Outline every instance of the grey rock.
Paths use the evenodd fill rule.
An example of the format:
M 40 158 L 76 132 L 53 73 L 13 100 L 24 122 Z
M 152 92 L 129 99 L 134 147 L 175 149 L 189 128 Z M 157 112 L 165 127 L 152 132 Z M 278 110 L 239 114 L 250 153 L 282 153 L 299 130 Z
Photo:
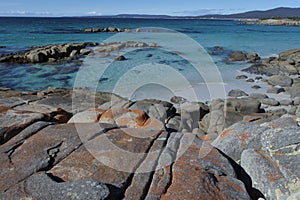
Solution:
M 250 61 L 256 61 L 260 60 L 260 58 L 257 53 L 253 52 L 248 52 L 250 53 L 246 53 L 246 59 Z
M 259 125 L 255 123 L 241 122 L 239 122 L 231 126 L 222 132 L 212 143 L 213 146 L 219 149 L 227 155 L 234 159 L 236 161 L 240 160 L 243 151 L 250 148 L 257 149 L 261 149 L 261 145 L 260 140 L 261 134 L 267 129 L 266 127 L 262 127 Z
M 1 112 L 0 113 L 0 119 L 1 123 L 0 128 L 0 144 L 2 144 L 6 142 L 13 137 L 18 134 L 25 128 L 34 123 L 38 121 L 41 121 L 47 118 L 46 117 L 45 115 L 40 113 L 34 113 L 15 110 L 9 109 L 7 111 Z
M 279 104 L 279 102 L 273 98 L 268 98 L 266 99 L 262 99 L 261 102 L 263 104 L 273 106 L 278 106 Z
M 250 88 L 256 89 L 260 89 L 262 87 L 258 85 L 255 85 Z
M 257 113 L 261 112 L 260 105 L 261 105 L 260 102 L 254 99 L 247 98 L 237 99 L 236 99 L 231 98 L 226 100 L 227 104 L 226 103 L 227 110 L 231 110 L 243 113 Z
M 296 106 L 300 105 L 300 97 L 297 97 L 293 99 L 293 104 Z
M 247 55 L 244 53 L 240 51 L 236 51 L 232 53 L 231 53 L 229 57 L 228 61 L 243 61 L 247 60 Z
M 300 97 L 300 83 L 295 83 L 297 84 L 293 84 L 292 87 L 290 87 L 286 88 L 286 91 L 291 95 L 291 99 L 292 98 Z
M 255 80 L 251 78 L 250 78 L 245 81 L 247 82 L 255 82 Z
M 117 61 L 122 61 L 126 60 L 125 56 L 119 56 L 114 59 Z
M 163 125 L 166 121 L 168 119 L 176 113 L 176 110 L 171 103 L 165 101 L 153 100 L 149 99 L 147 100 L 143 100 L 134 102 L 129 108 L 132 110 L 142 110 L 148 114 L 149 116 L 157 119 L 163 123 Z
M 48 126 L 32 136 L 28 138 L 25 142 L 18 145 L 12 151 L 7 154 L 1 154 L 1 158 L 0 184 L 0 188 L 4 191 L 20 182 L 36 172 L 41 171 L 58 163 L 76 149 L 85 141 L 97 134 L 103 132 L 103 131 L 97 122 L 96 124 L 83 124 L 75 127 L 74 124 L 68 124 Z M 3 161 L 4 158 L 8 160 Z M 1 149 L 0 152 L 4 152 Z
M 247 96 L 249 95 L 245 92 L 239 89 L 235 89 L 230 91 L 229 90 L 228 96 L 232 97 L 236 97 Z
M 177 104 L 182 104 L 187 102 L 188 100 L 182 97 L 178 96 L 173 96 L 170 100 L 170 102 Z
M 252 93 L 248 96 L 254 99 L 265 99 L 269 97 L 265 94 L 259 93 Z
M 52 199 L 62 200 L 69 199 L 80 199 L 103 200 L 107 198 L 110 193 L 107 186 L 95 180 L 82 180 L 70 182 L 66 182 L 58 183 L 52 180 L 48 175 L 44 174 L 36 174 L 25 180 L 23 184 L 25 189 L 29 196 L 35 199 L 47 200 Z
M 275 86 L 276 85 L 283 87 L 288 87 L 292 86 L 293 81 L 294 80 L 289 77 L 284 75 L 274 75 L 270 77 L 268 81 L 268 83 Z
M 285 89 L 281 87 L 271 87 L 273 88 L 269 88 L 267 91 L 267 93 L 271 93 L 278 94 L 286 91 L 285 90 Z
M 240 79 L 244 80 L 248 78 L 248 76 L 244 75 L 240 75 L 236 76 L 236 78 L 237 79 L 242 80 Z
M 300 125 L 300 106 L 297 106 L 296 113 L 295 111 L 296 119 L 297 120 L 299 127 Z
M 251 177 L 254 183 L 254 187 L 260 190 L 264 194 L 267 199 L 287 199 L 291 196 L 298 192 L 299 193 L 298 189 L 299 183 L 299 179 L 290 175 L 285 175 L 280 169 L 275 161 L 265 152 L 260 150 L 249 149 L 244 151 L 243 150 L 241 161 L 242 166 Z
M 288 106 L 293 104 L 293 101 L 290 99 L 283 99 L 279 101 L 279 104 L 283 106 Z

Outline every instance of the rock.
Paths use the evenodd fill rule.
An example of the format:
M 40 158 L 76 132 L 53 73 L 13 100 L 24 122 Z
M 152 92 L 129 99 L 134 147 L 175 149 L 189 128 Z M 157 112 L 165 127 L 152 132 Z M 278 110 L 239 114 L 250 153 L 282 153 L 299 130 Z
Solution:
M 15 147 L 11 152 L 2 153 L 0 157 L 8 159 L 5 161 L 1 160 L 0 185 L 1 190 L 4 191 L 20 182 L 34 173 L 40 171 L 50 168 L 54 165 L 59 162 L 81 145 L 85 138 L 89 138 L 101 131 L 99 125 L 95 126 L 88 124 L 83 124 L 79 127 L 76 127 L 72 124 L 65 124 L 61 125 L 56 125 L 48 126 L 27 139 L 24 143 Z M 78 130 L 82 133 L 79 139 Z M 86 135 L 84 138 L 83 133 Z M 88 130 L 88 132 L 84 131 Z
M 173 96 L 170 100 L 170 102 L 177 104 L 182 104 L 187 102 L 188 100 L 182 97 L 178 96 Z
M 296 120 L 299 126 L 300 126 L 300 106 L 297 106 L 296 113 L 295 111 L 296 119 Z
M 273 106 L 278 106 L 279 104 L 279 102 L 273 98 L 265 98 L 267 99 L 262 99 L 261 102 L 263 104 Z
M 300 97 L 297 97 L 293 99 L 293 104 L 296 106 L 300 105 Z
M 251 98 L 256 99 L 265 99 L 269 97 L 265 94 L 259 93 L 252 93 L 248 96 Z
M 256 61 L 260 60 L 260 58 L 257 53 L 253 52 L 249 52 L 251 53 L 246 53 L 246 59 L 250 61 Z
M 292 58 L 298 56 L 296 55 L 300 55 L 300 49 L 294 49 L 290 50 L 287 50 L 280 53 L 279 54 L 279 60 L 284 61 L 285 61 Z
M 244 72 L 246 72 L 254 74 L 265 75 L 270 76 L 279 74 L 280 72 L 279 70 L 268 66 L 267 64 L 259 63 L 255 64 L 253 64 L 253 65 L 247 68 L 242 70 Z
M 123 61 L 127 59 L 123 56 L 119 56 L 114 59 L 117 61 Z
M 243 61 L 247 60 L 247 55 L 244 53 L 240 51 L 236 51 L 232 53 L 231 53 L 229 57 L 228 61 Z
M 283 106 L 288 106 L 293 104 L 293 101 L 290 99 L 283 99 L 279 101 L 279 104 Z
M 212 143 L 213 146 L 219 149 L 227 155 L 234 159 L 235 161 L 239 161 L 241 158 L 242 152 L 246 149 L 252 148 L 255 149 L 261 149 L 260 137 L 262 132 L 264 132 L 267 128 L 254 123 L 239 122 L 224 130 Z
M 273 87 L 269 89 L 268 88 L 267 93 L 271 93 L 278 94 L 286 91 L 284 90 L 286 89 L 279 87 Z
M 112 108 L 102 113 L 100 120 L 99 118 L 99 123 L 105 123 L 120 126 L 118 127 L 137 128 L 145 128 L 149 129 L 150 128 L 154 130 L 159 130 L 159 131 L 163 129 L 164 125 L 163 123 L 154 118 L 150 118 L 147 113 L 141 110 L 131 110 L 123 108 Z
M 292 98 L 300 97 L 300 83 L 296 83 L 298 84 L 293 84 L 292 87 L 289 87 L 285 88 L 286 92 L 287 92 L 291 95 L 291 99 Z
M 248 98 L 242 99 L 237 99 L 229 98 L 231 99 L 227 99 L 227 104 L 226 104 L 228 112 L 229 111 L 235 111 L 243 113 L 260 113 L 261 111 L 260 107 L 260 103 L 259 101 Z
M 87 42 L 83 43 L 78 43 L 60 44 L 56 44 L 37 47 L 34 48 L 30 50 L 23 52 L 6 55 L 0 57 L 0 62 L 22 63 L 40 63 L 51 62 L 64 61 L 72 59 L 76 59 L 82 56 L 92 52 L 91 50 L 84 50 L 88 46 L 94 46 L 98 45 L 97 43 Z
M 236 79 L 240 79 L 244 80 L 248 78 L 248 76 L 244 75 L 240 75 L 236 76 Z
M 228 160 L 224 159 L 218 152 L 209 145 L 199 140 L 195 139 L 196 141 L 187 146 L 184 145 L 184 141 L 189 142 L 188 135 L 182 135 L 177 133 L 176 136 L 169 139 L 166 147 L 160 156 L 158 162 L 158 168 L 155 172 L 151 181 L 149 189 L 145 199 L 200 199 L 223 199 L 250 199 L 240 181 L 235 179 L 234 170 L 227 165 Z M 217 187 L 222 184 L 222 190 L 218 190 Z M 231 192 L 238 190 L 239 192 L 234 194 Z M 181 154 L 176 154 L 176 152 L 184 152 Z M 174 164 L 170 165 L 174 159 L 175 160 Z M 185 147 L 184 151 L 179 149 Z
M 143 100 L 134 102 L 129 108 L 132 110 L 142 110 L 146 113 L 152 118 L 154 118 L 158 120 L 162 123 L 165 124 L 168 118 L 175 116 L 176 110 L 171 103 L 163 101 L 156 100 L 152 100 L 148 99 L 149 100 Z
M 246 171 L 252 178 L 254 183 L 254 187 L 258 188 L 264 194 L 267 199 L 286 199 L 300 192 L 296 189 L 299 188 L 299 179 L 295 179 L 294 177 L 286 177 L 283 172 L 279 169 L 278 164 L 264 152 L 259 150 L 249 149 L 250 150 L 245 150 L 242 154 L 241 164 Z
M 68 122 L 69 123 L 93 123 L 98 122 L 99 119 L 101 115 L 104 111 L 105 110 L 97 109 L 91 109 L 81 112 L 78 113 L 71 118 Z
M 198 128 L 198 123 L 209 111 L 209 110 L 208 106 L 203 103 L 199 102 L 200 103 L 190 103 L 186 105 L 180 107 L 177 111 L 177 113 L 180 117 L 179 122 L 179 127 L 175 130 L 182 132 L 191 132 L 194 130 L 192 129 Z
M 243 91 L 239 89 L 237 89 L 229 91 L 228 96 L 233 97 L 234 97 L 248 96 L 248 94 Z
M 2 144 L 6 142 L 11 138 L 18 134 L 24 129 L 34 123 L 38 121 L 41 121 L 47 118 L 46 115 L 39 113 L 35 113 L 28 111 L 21 111 L 8 108 L 9 107 L 0 106 L 0 119 L 1 123 L 0 128 L 0 144 Z
M 274 75 L 269 78 L 268 83 L 275 86 L 276 85 L 283 87 L 288 87 L 292 86 L 293 80 L 287 76 L 283 75 Z
M 250 88 L 256 89 L 260 89 L 262 87 L 258 85 L 255 85 Z
M 126 29 L 114 27 L 105 27 L 103 28 L 88 28 L 84 29 L 84 32 L 89 33 L 105 32 L 125 32 L 123 31 L 129 32 L 130 30 L 131 29 Z
M 255 80 L 251 78 L 250 78 L 245 81 L 247 82 L 255 82 Z
M 70 182 L 62 182 L 60 183 L 56 182 L 50 178 L 50 175 L 44 174 L 35 174 L 20 184 L 19 189 L 21 190 L 23 189 L 27 192 L 23 195 L 19 196 L 18 200 L 19 199 L 31 198 L 36 199 L 55 199 L 59 200 L 70 199 L 91 199 L 103 200 L 107 198 L 110 193 L 107 186 L 95 180 L 82 180 Z M 13 190 L 8 192 L 13 193 Z

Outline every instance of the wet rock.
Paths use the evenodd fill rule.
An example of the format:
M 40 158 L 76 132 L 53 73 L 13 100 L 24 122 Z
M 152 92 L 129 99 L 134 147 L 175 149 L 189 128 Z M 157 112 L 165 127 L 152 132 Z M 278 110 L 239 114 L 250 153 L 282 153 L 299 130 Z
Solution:
M 249 95 L 245 92 L 239 89 L 235 89 L 230 91 L 229 90 L 228 96 L 232 97 L 236 97 L 247 96 Z
M 126 60 L 125 56 L 119 56 L 114 59 L 117 61 L 122 61 Z
M 24 52 L 1 56 L 0 58 L 0 62 L 21 63 L 38 63 L 53 62 L 75 59 L 81 56 L 86 55 L 87 55 L 87 51 L 83 51 L 89 46 L 94 46 L 98 44 L 96 43 L 86 42 L 84 43 L 78 43 L 60 44 L 56 44 L 38 47 L 34 48 L 34 49 Z M 83 50 L 82 52 L 80 51 Z
M 261 60 L 260 59 L 260 58 L 258 54 L 254 52 L 248 52 L 250 53 L 246 53 L 246 59 L 252 62 L 255 61 Z
M 236 76 L 236 78 L 237 79 L 242 80 L 240 79 L 244 80 L 248 78 L 248 76 L 244 75 L 240 75 Z
M 124 32 L 125 30 L 124 28 L 110 27 L 106 27 L 102 28 L 88 28 L 84 29 L 84 32 L 89 33 L 105 32 Z M 130 29 L 126 29 L 128 33 L 129 30 Z
M 255 80 L 251 78 L 250 78 L 245 81 L 247 82 L 255 82 Z
M 274 75 L 270 77 L 268 81 L 268 83 L 275 86 L 277 85 L 283 87 L 288 87 L 292 86 L 293 80 L 287 76 L 283 75 Z
M 255 85 L 250 88 L 256 89 L 260 89 L 262 87 L 258 85 Z
M 231 53 L 229 57 L 228 61 L 243 61 L 247 60 L 247 55 L 244 53 L 240 51 L 236 51 L 232 53 Z

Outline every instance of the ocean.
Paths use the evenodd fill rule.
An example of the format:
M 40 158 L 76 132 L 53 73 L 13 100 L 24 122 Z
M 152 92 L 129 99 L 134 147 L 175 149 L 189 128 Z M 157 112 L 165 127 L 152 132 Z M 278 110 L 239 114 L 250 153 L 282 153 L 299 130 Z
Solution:
M 94 55 L 82 58 L 80 62 L 69 62 L 53 64 L 14 64 L 0 63 L 0 87 L 5 87 L 17 90 L 43 90 L 49 87 L 57 87 L 68 88 L 81 87 L 99 91 L 113 92 L 130 99 L 157 98 L 168 100 L 171 96 L 179 95 L 189 98 L 193 98 L 189 94 L 191 87 L 199 100 L 210 100 L 213 87 L 208 86 L 213 79 L 216 83 L 222 82 L 226 94 L 232 88 L 239 88 L 245 91 L 252 91 L 251 86 L 256 84 L 234 79 L 236 75 L 241 74 L 241 69 L 246 68 L 252 64 L 242 62 L 232 63 L 224 62 L 230 52 L 234 51 L 257 52 L 263 58 L 275 56 L 281 51 L 300 47 L 300 27 L 269 26 L 255 25 L 244 25 L 237 21 L 221 20 L 175 19 L 125 19 L 103 18 L 32 18 L 10 17 L 0 17 L 0 45 L 6 48 L 0 48 L 0 55 L 29 49 L 35 46 L 60 43 L 97 42 L 114 41 L 113 38 L 124 39 L 124 35 L 120 35 L 113 33 L 83 33 L 84 28 L 116 26 L 114 27 L 133 29 L 147 27 L 156 27 L 176 31 L 182 39 L 171 40 L 169 35 L 156 35 L 158 43 L 169 45 L 172 50 L 168 51 L 164 48 L 156 49 L 141 49 L 125 52 L 126 61 L 118 62 Z M 197 49 L 193 50 L 192 45 L 198 45 L 203 51 L 211 52 L 214 46 L 221 46 L 225 52 L 210 56 L 205 53 L 205 59 L 212 60 L 211 65 L 203 65 L 200 72 L 195 69 L 194 62 L 188 58 L 201 60 L 201 55 L 197 58 Z M 138 39 L 144 41 L 149 41 L 152 36 L 147 33 L 139 34 L 125 36 L 130 40 Z M 267 86 L 262 85 L 261 89 L 255 90 L 263 92 Z M 175 40 L 178 46 L 171 47 Z M 205 77 L 207 73 L 211 73 L 209 77 Z M 187 56 L 193 53 L 193 57 Z

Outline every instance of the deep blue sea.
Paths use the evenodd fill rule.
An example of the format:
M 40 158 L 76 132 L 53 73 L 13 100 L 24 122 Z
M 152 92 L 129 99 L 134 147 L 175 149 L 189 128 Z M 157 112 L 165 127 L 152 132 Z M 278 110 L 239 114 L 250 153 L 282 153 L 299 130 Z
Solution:
M 222 46 L 226 53 L 211 56 L 221 76 L 226 91 L 232 88 L 251 88 L 249 84 L 235 79 L 240 70 L 250 65 L 246 63 L 227 63 L 223 61 L 230 51 L 237 51 L 256 52 L 262 57 L 276 56 L 280 51 L 300 47 L 300 27 L 269 26 L 255 25 L 244 25 L 236 21 L 216 20 L 172 19 L 127 19 L 83 18 L 14 18 L 0 17 L 0 46 L 6 46 L 0 49 L 0 55 L 29 49 L 33 46 L 61 43 L 90 42 L 102 42 L 115 37 L 115 33 L 83 33 L 84 28 L 113 26 L 123 28 L 130 28 L 155 27 L 174 30 L 186 37 L 172 51 L 167 51 L 163 48 L 159 49 L 132 50 L 126 53 L 127 60 L 122 62 L 114 62 L 93 55 L 81 59 L 82 63 L 74 62 L 51 64 L 29 64 L 21 65 L 0 63 L 0 87 L 6 87 L 18 90 L 39 90 L 46 89 L 50 86 L 54 87 L 73 88 L 75 83 L 75 87 L 88 87 L 102 91 L 114 92 L 133 99 L 147 97 L 145 93 L 154 98 L 160 98 L 164 92 L 167 98 L 175 94 L 174 90 L 184 96 L 189 97 L 184 87 L 195 87 L 206 82 L 205 77 L 197 78 L 197 73 L 193 67 L 193 63 L 182 53 L 176 54 L 175 50 L 188 52 L 190 43 L 186 42 L 186 38 L 191 39 L 206 50 L 210 52 L 213 46 Z M 150 36 L 144 33 L 143 37 L 135 35 L 127 37 L 132 40 L 147 40 Z M 168 41 L 169 36 L 161 36 L 161 44 Z M 210 71 L 210 66 L 202 66 L 203 73 Z M 201 99 L 203 87 L 195 91 Z M 103 69 L 101 62 L 111 64 L 108 68 Z M 94 80 L 91 76 L 101 72 L 101 76 Z M 78 71 L 87 78 L 82 78 L 78 82 Z M 216 81 L 219 81 L 218 75 L 212 74 L 211 81 L 216 75 Z M 147 68 L 147 62 L 153 65 Z M 172 46 L 171 38 L 169 42 Z M 143 89 L 147 92 L 142 93 Z

